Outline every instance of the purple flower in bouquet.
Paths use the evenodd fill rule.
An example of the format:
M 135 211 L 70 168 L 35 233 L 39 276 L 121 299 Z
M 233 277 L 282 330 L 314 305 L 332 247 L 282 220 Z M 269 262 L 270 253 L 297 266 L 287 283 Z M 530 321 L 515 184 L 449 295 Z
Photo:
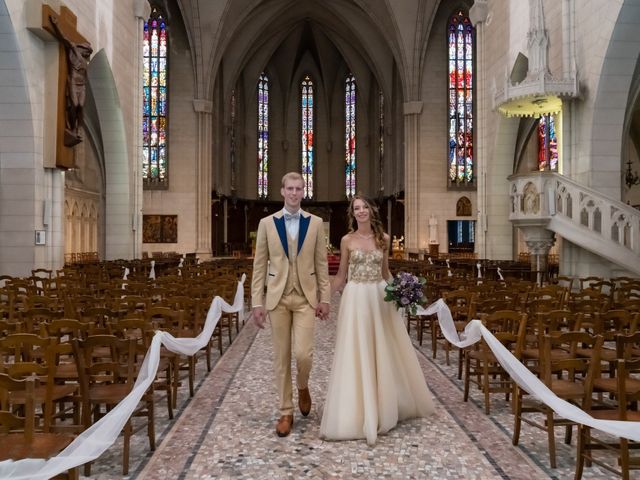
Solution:
M 423 287 L 426 282 L 426 278 L 417 276 L 407 272 L 398 272 L 385 288 L 385 301 L 394 302 L 397 308 L 403 308 L 411 314 L 415 315 L 417 311 L 417 307 L 426 305 L 427 300 L 423 291 Z

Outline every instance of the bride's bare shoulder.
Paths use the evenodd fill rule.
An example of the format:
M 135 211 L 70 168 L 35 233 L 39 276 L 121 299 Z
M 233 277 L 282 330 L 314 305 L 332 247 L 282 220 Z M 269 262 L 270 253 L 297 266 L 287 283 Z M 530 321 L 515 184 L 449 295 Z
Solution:
M 353 233 L 352 232 L 344 235 L 341 240 L 341 243 L 348 244 L 352 241 L 353 237 Z

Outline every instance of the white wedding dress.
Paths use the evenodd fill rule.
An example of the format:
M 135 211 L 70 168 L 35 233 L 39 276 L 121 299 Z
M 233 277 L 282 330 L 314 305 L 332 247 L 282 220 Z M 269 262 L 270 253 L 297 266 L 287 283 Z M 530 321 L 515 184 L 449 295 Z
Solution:
M 389 431 L 401 420 L 416 417 L 424 417 L 434 412 L 434 403 L 403 321 L 394 304 L 384 301 L 386 283 L 382 278 L 381 271 L 383 254 L 381 250 L 354 250 L 350 252 L 348 281 L 343 292 L 337 320 L 337 334 L 333 364 L 320 429 L 320 437 L 330 440 L 365 439 L 371 446 L 376 442 L 377 435 Z

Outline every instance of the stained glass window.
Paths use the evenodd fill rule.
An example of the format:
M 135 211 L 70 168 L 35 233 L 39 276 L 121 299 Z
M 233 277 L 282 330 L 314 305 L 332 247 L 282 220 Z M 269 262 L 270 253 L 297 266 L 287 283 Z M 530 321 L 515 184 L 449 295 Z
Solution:
M 313 198 L 313 191 L 314 156 L 314 91 L 313 82 L 307 74 L 302 82 L 301 87 L 301 141 L 302 145 L 301 152 L 301 166 L 302 174 L 305 184 L 304 198 L 309 199 Z
M 168 66 L 167 47 L 168 39 L 167 26 L 164 15 L 157 8 L 153 6 L 150 18 L 144 24 L 143 51 L 143 174 L 144 184 L 148 186 L 154 185 L 161 186 L 167 184 L 167 78 Z
M 345 164 L 346 197 L 351 198 L 356 192 L 356 83 L 353 74 L 349 74 L 345 82 Z
M 538 125 L 538 162 L 539 170 L 547 170 L 558 171 L 558 143 L 556 133 L 556 119 L 554 114 L 546 114 L 540 117 Z
M 258 156 L 258 198 L 266 198 L 268 194 L 268 147 L 269 125 L 268 121 L 269 115 L 269 91 L 268 78 L 264 72 L 259 76 L 258 87 L 258 144 L 257 148 Z
M 448 122 L 448 175 L 449 185 L 456 186 L 472 185 L 474 181 L 473 122 L 473 28 L 469 19 L 465 14 L 459 12 L 451 17 L 448 27 Z

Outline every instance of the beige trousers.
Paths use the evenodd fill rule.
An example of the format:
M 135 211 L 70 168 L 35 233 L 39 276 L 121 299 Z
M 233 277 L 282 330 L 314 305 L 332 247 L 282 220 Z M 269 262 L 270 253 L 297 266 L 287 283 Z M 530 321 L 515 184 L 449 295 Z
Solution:
M 315 312 L 304 296 L 294 291 L 282 297 L 276 308 L 269 312 L 271 326 L 273 349 L 273 361 L 276 387 L 279 397 L 279 409 L 281 415 L 292 415 L 294 410 L 292 394 L 291 361 L 292 344 L 297 368 L 297 375 L 296 382 L 299 389 L 308 388 L 308 381 L 312 363 L 314 336 Z

